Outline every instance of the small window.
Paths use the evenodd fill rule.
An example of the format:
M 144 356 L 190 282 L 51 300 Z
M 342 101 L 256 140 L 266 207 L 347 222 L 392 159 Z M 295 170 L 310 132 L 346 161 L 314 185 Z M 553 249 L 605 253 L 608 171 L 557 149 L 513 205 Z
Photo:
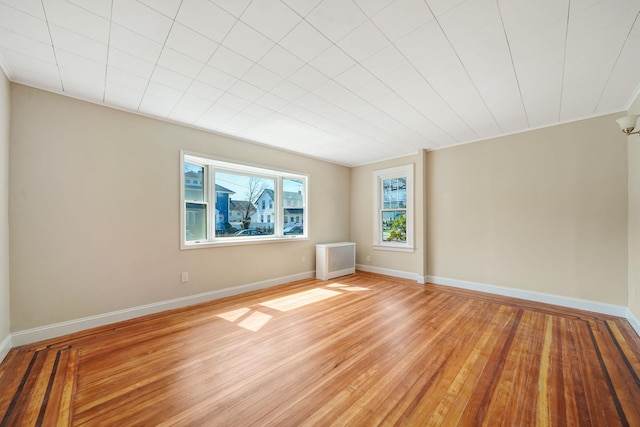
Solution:
M 399 167 L 374 171 L 374 248 L 386 250 L 407 251 L 413 252 L 413 164 Z
M 294 233 L 290 233 L 287 214 L 298 214 L 302 217 L 308 214 L 306 210 L 308 190 L 308 177 L 302 174 L 279 171 L 253 166 L 238 164 L 183 152 L 181 156 L 182 184 L 181 199 L 182 209 L 181 218 L 182 238 L 181 247 L 186 248 L 217 244 L 267 241 L 276 239 L 307 238 L 307 231 L 301 227 Z M 296 212 L 287 212 L 284 202 L 293 196 L 297 201 Z M 264 211 L 268 203 L 270 210 Z

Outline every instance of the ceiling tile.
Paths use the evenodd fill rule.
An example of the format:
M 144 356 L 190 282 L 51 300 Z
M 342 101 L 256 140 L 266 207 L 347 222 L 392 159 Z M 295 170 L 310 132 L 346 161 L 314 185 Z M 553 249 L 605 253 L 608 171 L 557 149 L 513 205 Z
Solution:
M 259 65 L 284 78 L 288 77 L 304 65 L 302 61 L 279 45 L 275 45 L 271 50 L 260 59 Z
M 439 25 L 435 20 L 421 26 L 401 39 L 397 40 L 394 44 L 403 54 L 408 60 L 413 61 L 418 59 L 427 57 L 432 52 L 443 48 L 450 49 L 450 44 Z
M 279 98 L 284 99 L 288 101 L 293 101 L 298 98 L 304 95 L 308 91 L 290 82 L 285 80 L 271 90 L 271 93 Z
M 175 22 L 172 27 L 168 38 L 165 45 L 202 63 L 207 63 L 217 48 L 219 44 L 179 23 Z
M 279 44 L 294 55 L 306 62 L 310 61 L 331 46 L 331 42 L 309 24 L 305 21 L 301 21 L 298 25 L 281 40 Z
M 465 35 L 480 29 L 490 22 L 500 18 L 496 0 L 475 0 L 461 2 L 459 5 L 438 16 L 438 19 L 447 36 L 451 40 L 455 40 Z
M 214 102 L 224 93 L 224 91 L 215 87 L 206 84 L 196 80 L 191 83 L 186 93 L 192 95 Z
M 332 101 L 341 96 L 347 93 L 348 91 L 345 87 L 339 84 L 332 80 L 329 80 L 317 88 L 313 90 L 313 93 L 327 101 Z
M 142 3 L 148 7 L 157 11 L 169 18 L 174 19 L 183 0 L 136 0 Z M 109 4 L 109 1 L 95 0 L 93 1 L 102 1 L 103 4 Z M 84 0 L 75 0 L 78 1 L 86 1 Z
M 156 66 L 153 73 L 151 80 L 178 91 L 184 91 L 188 88 L 192 81 L 192 79 L 174 71 L 165 68 L 161 66 Z
M 208 63 L 208 65 L 232 75 L 240 76 L 247 72 L 254 64 L 254 62 L 243 56 L 231 50 L 224 46 L 220 45 L 215 52 Z
M 64 0 L 42 0 L 47 19 L 50 24 L 55 24 L 59 26 L 83 35 L 84 37 L 89 38 L 104 44 L 108 44 L 110 24 L 108 20 Z
M 44 43 L 51 43 L 46 21 L 37 18 L 7 5 L 0 3 L 0 27 Z
M 148 62 L 113 47 L 110 47 L 108 55 L 108 65 L 137 76 L 139 77 L 148 79 L 152 75 L 155 65 L 154 63 Z
M 387 6 L 396 0 L 353 0 L 367 16 L 371 17 Z
M 118 24 L 112 24 L 109 45 L 138 58 L 155 64 L 159 57 L 163 45 L 154 41 Z
M 38 1 L 12 0 L 0 0 L 0 10 L 2 13 L 0 16 L 4 15 L 10 9 L 15 9 L 30 15 L 44 21 L 45 19 L 44 11 L 42 7 L 42 2 Z
M 334 80 L 349 89 L 352 90 L 370 82 L 376 79 L 374 75 L 373 75 L 363 67 L 358 64 L 342 73 L 334 78 Z
M 241 20 L 253 28 L 273 41 L 277 42 L 300 22 L 302 18 L 279 0 L 261 0 L 252 2 L 242 15 Z
M 328 81 L 328 78 L 319 72 L 309 65 L 305 65 L 300 69 L 290 76 L 287 80 L 308 91 L 311 91 L 315 89 Z
M 176 21 L 212 40 L 217 42 L 221 42 L 237 21 L 235 17 L 219 7 L 206 0 L 191 0 L 183 2 L 176 17 Z
M 81 35 L 56 25 L 50 25 L 51 38 L 56 49 L 56 51 L 61 49 L 87 58 L 96 61 L 106 63 L 108 50 L 107 45 Z
M 136 1 L 124 0 L 113 0 L 112 13 L 112 20 L 116 23 L 130 30 L 158 43 L 164 44 L 171 27 L 172 21 L 168 18 L 160 13 Z M 57 1 L 65 1 L 63 0 L 54 0 Z
M 242 22 L 238 21 L 229 33 L 222 43 L 226 47 L 239 54 L 253 61 L 257 61 L 269 51 L 275 44 L 266 37 Z
M 106 80 L 108 84 L 111 83 L 117 86 L 123 90 L 126 90 L 134 92 L 139 92 L 141 97 L 145 90 L 148 82 L 148 78 L 143 78 L 134 74 L 109 66 L 106 72 Z M 116 95 L 121 96 L 121 93 Z
M 393 45 L 389 45 L 368 58 L 361 63 L 367 70 L 379 78 L 400 67 L 408 64 L 408 63 L 400 52 Z
M 205 66 L 197 77 L 196 80 L 201 82 L 215 87 L 222 90 L 226 90 L 232 86 L 238 79 L 238 78 L 209 66 Z
M 53 64 L 56 62 L 53 49 L 50 43 L 43 43 L 39 41 L 22 35 L 4 28 L 0 26 L 0 47 L 20 53 L 21 52 L 27 54 L 33 58 Z
M 252 0 L 209 0 L 238 19 L 245 10 Z
M 253 102 L 257 99 L 264 95 L 266 92 L 265 90 L 246 82 L 239 80 L 228 91 L 228 93 L 235 95 L 251 102 Z
M 423 0 L 397 0 L 386 7 L 371 18 L 376 25 L 391 41 L 395 41 L 405 36 L 416 29 L 434 19 L 429 9 Z
M 386 47 L 390 42 L 377 28 L 372 22 L 366 21 L 336 44 L 341 48 L 356 61 L 361 61 Z
M 315 69 L 332 78 L 354 66 L 357 63 L 353 60 L 340 49 L 336 46 L 332 46 L 315 58 L 310 63 Z
M 164 100 L 170 101 L 174 104 L 178 102 L 182 98 L 183 92 L 180 90 L 169 87 L 162 84 L 156 81 L 151 80 L 148 85 L 145 92 L 145 98 L 150 95 L 154 97 L 160 98 Z
M 165 47 L 162 52 L 158 60 L 157 65 L 176 72 L 192 79 L 197 76 L 205 65 L 171 48 Z
M 310 12 L 319 4 L 321 0 L 281 0 L 286 4 L 303 17 L 304 17 Z
M 56 49 L 56 58 L 59 67 L 74 71 L 85 75 L 104 80 L 106 69 L 106 62 L 97 62 L 61 49 Z M 65 84 L 67 83 L 63 80 Z
M 242 77 L 242 80 L 255 86 L 264 89 L 265 91 L 269 91 L 284 79 L 271 71 L 261 66 L 256 64 Z
M 306 20 L 314 27 L 321 32 L 333 42 L 337 42 L 364 22 L 367 18 L 358 7 L 350 0 L 323 0 L 317 7 L 306 16 Z

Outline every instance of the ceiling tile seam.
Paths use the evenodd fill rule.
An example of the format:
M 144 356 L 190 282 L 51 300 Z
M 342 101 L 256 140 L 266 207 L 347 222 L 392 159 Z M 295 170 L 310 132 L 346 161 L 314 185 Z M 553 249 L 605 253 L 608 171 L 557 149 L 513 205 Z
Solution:
M 636 14 L 633 22 L 630 26 L 624 41 L 621 46 L 618 52 L 616 59 L 613 64 L 599 97 L 594 108 L 593 113 L 594 114 L 596 113 L 610 82 L 614 72 L 619 62 L 625 47 L 634 28 L 638 22 L 640 15 L 640 9 Z
M 147 93 L 150 84 L 154 74 L 158 66 L 159 61 L 163 51 L 165 49 L 167 41 L 175 23 L 175 19 L 182 5 L 183 0 L 180 0 L 180 4 L 173 19 L 171 20 L 171 24 L 168 30 L 163 43 L 157 58 L 156 59 L 153 70 L 150 76 L 147 81 L 143 94 L 137 107 L 137 111 L 140 111 L 140 109 Z M 157 13 L 156 11 L 143 3 L 140 3 L 141 5 L 150 9 Z
M 564 99 L 565 80 L 566 76 L 567 52 L 569 30 L 571 11 L 571 0 L 568 0 L 567 5 L 566 21 L 565 32 L 565 36 L 563 52 L 562 72 L 561 81 L 561 86 L 557 120 L 560 122 L 562 117 L 562 111 Z
M 428 137 L 421 134 L 398 120 L 376 106 L 346 86 L 313 67 L 309 62 L 307 65 L 327 77 L 332 81 L 346 90 L 379 112 L 400 125 L 409 130 L 420 135 L 434 145 L 439 146 L 436 142 L 432 140 Z M 373 74 L 371 74 L 376 80 L 400 98 L 419 114 L 436 127 L 438 126 L 432 122 L 418 109 L 409 103 L 386 84 Z M 356 65 L 360 65 L 360 62 L 334 42 L 325 36 L 310 22 L 305 20 L 312 28 L 313 28 L 321 34 L 334 46 L 356 63 Z M 363 13 L 367 17 L 367 21 L 371 22 L 379 30 L 375 23 L 372 22 L 370 18 L 360 7 L 357 3 L 354 3 Z M 359 28 L 363 23 L 344 36 L 341 40 L 347 37 Z M 384 47 L 368 56 L 367 58 L 372 56 L 379 52 L 387 46 Z M 312 59 L 313 60 L 326 51 L 325 50 Z M 339 76 L 350 70 L 346 70 L 338 75 Z M 448 133 L 441 129 L 444 133 L 448 135 Z M 456 138 L 451 137 L 452 139 L 457 140 Z M 389 40 L 382 32 L 381 33 Z M 412 142 L 411 144 L 415 146 Z
M 109 25 L 109 29 L 107 41 L 107 49 L 106 53 L 104 81 L 102 103 L 106 103 L 107 82 L 108 80 L 109 60 L 109 56 L 111 39 L 111 35 L 113 20 L 112 22 L 113 12 L 113 0 L 111 0 L 110 11 Z
M 216 99 L 211 101 L 211 105 L 194 120 L 192 122 L 193 125 L 200 120 L 215 106 L 217 101 L 229 92 L 229 89 L 237 84 L 258 62 L 253 60 L 230 48 L 223 45 L 226 39 L 236 26 L 242 17 L 253 2 L 252 0 L 247 5 L 239 16 L 240 17 L 235 17 L 234 15 L 222 8 L 236 20 L 224 36 L 220 41 L 199 72 L 189 85 L 179 100 L 175 104 L 170 113 L 171 115 L 177 106 L 182 100 L 197 78 L 208 65 L 219 49 L 221 45 L 246 59 L 254 63 L 241 77 L 231 76 L 237 79 L 228 89 L 224 90 L 221 89 L 221 94 Z M 224 121 L 220 126 L 224 126 L 228 121 L 236 117 L 241 112 L 238 112 L 230 118 Z M 248 25 L 257 32 L 266 37 L 266 36 L 249 25 L 242 21 L 244 24 Z M 272 50 L 270 49 L 262 57 Z M 245 82 L 247 84 L 251 83 Z
M 422 78 L 425 82 L 462 122 L 471 130 L 475 133 L 475 131 L 464 121 L 438 92 L 425 77 L 406 56 L 380 28 L 360 7 L 356 2 L 356 5 L 365 15 L 369 21 L 383 36 L 389 43 L 407 62 Z M 393 89 L 378 77 L 374 75 L 376 79 L 408 105 L 428 122 L 453 140 L 458 142 L 458 139 L 451 135 L 428 117 L 418 108 Z M 422 136 L 432 144 L 439 148 L 440 145 L 430 138 L 414 130 L 407 127 L 409 129 L 417 133 Z M 374 16 L 380 13 L 391 5 L 388 5 L 377 12 Z M 355 61 L 348 53 L 343 51 L 348 56 Z M 410 143 L 418 148 L 422 148 L 412 143 Z M 376 54 L 377 52 L 369 56 L 370 57 Z M 383 110 L 382 112 L 386 114 Z
M 527 125 L 527 127 L 530 127 L 530 122 L 525 104 L 521 86 L 517 71 L 515 66 L 511 44 L 508 37 L 504 21 L 504 19 L 500 5 L 500 1 L 496 0 L 496 4 L 498 11 L 503 32 L 505 41 L 509 52 L 509 56 L 512 70 L 518 89 L 519 96 L 523 111 L 524 112 Z
M 227 36 L 235 26 L 238 21 L 242 21 L 245 25 L 247 25 L 255 31 L 270 40 L 274 42 L 274 46 L 272 47 L 256 61 L 250 59 L 238 52 L 234 51 L 237 54 L 241 56 L 250 60 L 254 64 L 246 72 L 237 78 L 238 80 L 228 89 L 224 91 L 217 99 L 219 99 L 226 94 L 229 93 L 229 89 L 234 86 L 237 82 L 242 80 L 244 83 L 254 87 L 256 86 L 241 79 L 247 74 L 257 65 L 259 65 L 259 61 L 261 60 L 272 51 L 276 45 L 292 55 L 297 58 L 301 61 L 303 65 L 302 65 L 288 76 L 283 79 L 286 80 L 292 75 L 307 65 L 319 72 L 321 72 L 316 69 L 308 62 L 296 55 L 292 52 L 280 44 L 280 41 L 287 37 L 294 29 L 295 27 L 290 30 L 281 37 L 280 40 L 275 41 L 259 30 L 255 28 L 248 23 L 241 19 L 242 17 L 253 2 L 252 0 L 245 8 L 229 31 L 225 36 L 220 42 L 218 47 L 223 44 Z M 233 120 L 250 106 L 250 104 L 241 110 L 224 121 L 220 126 L 224 126 L 228 123 Z M 293 104 L 295 101 L 312 92 L 302 88 L 300 88 L 306 91 L 306 92 L 292 101 L 284 100 L 288 102 L 286 106 Z M 285 6 L 291 10 L 303 20 L 308 23 L 303 16 L 293 9 L 288 5 L 280 0 Z M 200 120 L 204 115 L 208 113 L 215 104 L 215 100 L 214 103 L 193 122 L 194 123 Z M 267 109 L 273 111 L 267 116 L 259 121 L 264 121 L 270 116 L 278 112 L 267 107 Z M 331 42 L 325 35 L 319 32 L 324 38 Z M 319 56 L 327 50 L 325 50 L 312 59 L 314 59 Z M 276 96 L 271 90 L 266 93 L 270 93 L 275 96 Z M 213 53 L 209 59 L 209 62 L 213 56 Z M 249 126 L 248 129 L 249 129 L 253 126 Z M 230 49 L 229 47 L 225 46 L 226 48 Z M 240 98 L 245 99 L 240 96 Z
M 441 31 L 458 60 L 469 80 L 473 85 L 478 95 L 497 127 L 502 134 L 504 131 L 500 125 L 493 112 L 489 107 L 484 97 L 478 88 L 467 68 L 465 64 L 462 60 L 458 52 L 453 45 L 448 35 L 444 29 L 440 21 L 427 2 L 427 0 L 423 0 Z M 473 132 L 479 138 L 480 136 L 474 129 L 461 119 Z M 459 117 L 456 111 L 450 106 L 453 112 Z M 445 101 L 444 98 L 440 97 Z
M 45 17 L 45 21 L 47 28 L 47 32 L 48 32 L 54 57 L 56 64 L 55 63 L 58 73 L 58 77 L 60 81 L 61 86 L 63 93 L 65 90 L 64 83 L 62 79 L 62 75 L 60 71 L 60 67 L 57 56 L 56 52 L 56 48 L 54 45 L 47 14 L 46 9 L 44 6 L 43 0 L 40 1 L 43 11 Z
M 72 5 L 89 13 L 94 16 L 104 20 L 105 19 L 103 16 L 96 13 L 90 9 L 86 8 L 75 2 L 70 0 L 66 0 L 66 2 Z

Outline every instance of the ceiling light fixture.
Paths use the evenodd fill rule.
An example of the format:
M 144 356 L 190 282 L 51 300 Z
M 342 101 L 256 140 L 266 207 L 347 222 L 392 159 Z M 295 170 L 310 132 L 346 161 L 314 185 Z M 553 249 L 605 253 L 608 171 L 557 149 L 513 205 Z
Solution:
M 616 120 L 622 131 L 623 132 L 628 135 L 636 134 L 640 134 L 640 115 L 629 115 L 624 117 L 623 117 Z M 634 129 L 636 130 L 634 133 Z

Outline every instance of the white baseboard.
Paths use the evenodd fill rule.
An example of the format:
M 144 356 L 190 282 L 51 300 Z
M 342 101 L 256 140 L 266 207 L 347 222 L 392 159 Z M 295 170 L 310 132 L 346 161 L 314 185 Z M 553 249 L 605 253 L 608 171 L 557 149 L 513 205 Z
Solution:
M 625 307 L 568 297 L 498 286 L 434 276 L 425 276 L 426 282 L 436 284 L 471 290 L 527 300 L 556 305 L 609 315 L 626 318 L 630 311 Z
M 11 335 L 7 335 L 1 342 L 0 340 L 0 362 L 2 362 L 9 352 L 12 347 L 12 337 Z
M 12 333 L 8 344 L 15 346 L 28 344 L 80 331 L 134 318 L 167 310 L 184 307 L 256 290 L 262 289 L 309 278 L 315 277 L 315 271 L 311 271 L 252 283 L 178 298 L 97 315 L 44 326 Z
M 394 277 L 402 278 L 406 279 L 415 280 L 416 282 L 424 284 L 424 281 L 421 281 L 422 277 L 417 274 L 403 271 L 384 268 L 367 265 L 361 264 L 356 264 L 356 270 L 386 275 Z
M 637 319 L 630 310 L 628 310 L 628 314 L 626 317 L 629 322 L 640 338 L 640 320 Z

